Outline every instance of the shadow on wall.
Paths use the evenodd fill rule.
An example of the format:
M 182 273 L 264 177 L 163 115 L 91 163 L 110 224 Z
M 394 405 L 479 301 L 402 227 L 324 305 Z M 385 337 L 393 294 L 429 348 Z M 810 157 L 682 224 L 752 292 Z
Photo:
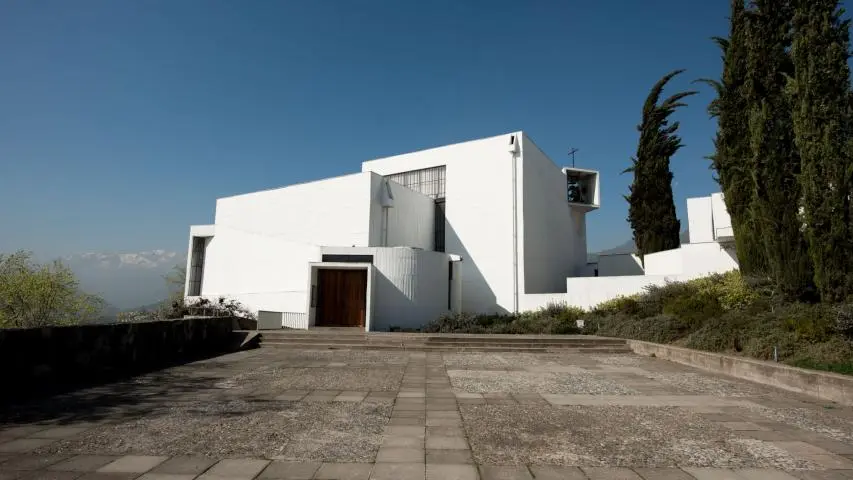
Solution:
M 463 264 L 459 267 L 462 283 L 461 287 L 463 300 L 460 311 L 469 312 L 506 314 L 510 312 L 498 305 L 496 295 L 488 284 L 477 263 L 478 259 L 472 257 L 450 222 L 445 220 L 445 249 L 447 253 L 461 255 Z
M 725 252 L 732 260 L 736 264 L 738 264 L 737 252 L 736 251 L 735 245 L 732 241 L 732 243 L 720 244 L 721 247 Z
M 406 295 L 383 273 L 377 269 L 374 279 L 374 284 L 376 304 L 374 308 L 373 321 L 371 327 L 372 331 L 388 331 L 391 327 L 410 328 L 420 328 L 422 322 L 409 316 L 409 312 L 415 311 L 416 306 L 412 300 Z

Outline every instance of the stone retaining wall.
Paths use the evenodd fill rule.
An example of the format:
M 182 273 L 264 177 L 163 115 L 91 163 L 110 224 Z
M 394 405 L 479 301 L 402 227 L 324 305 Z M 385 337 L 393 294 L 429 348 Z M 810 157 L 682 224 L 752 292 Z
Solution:
M 809 395 L 846 405 L 853 405 L 853 376 L 803 369 L 772 362 L 696 350 L 636 340 L 627 340 L 628 344 L 635 353 L 642 355 L 649 355 L 712 372 L 728 375 L 762 384 Z
M 0 390 L 0 400 L 29 396 L 35 393 L 59 391 L 75 385 L 130 375 L 190 360 L 212 356 L 239 348 L 243 339 L 234 331 L 247 326 L 246 320 L 229 317 L 213 318 L 193 318 L 153 322 L 94 325 L 64 326 L 24 329 L 0 329 L 0 373 L 4 386 Z

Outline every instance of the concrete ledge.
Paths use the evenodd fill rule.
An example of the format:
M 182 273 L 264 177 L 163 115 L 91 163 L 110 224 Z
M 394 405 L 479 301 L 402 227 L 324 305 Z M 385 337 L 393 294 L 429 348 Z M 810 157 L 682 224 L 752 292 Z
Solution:
M 712 372 L 727 375 L 786 390 L 813 396 L 822 399 L 849 406 L 853 405 L 853 377 L 833 373 L 808 370 L 775 363 L 723 354 L 702 351 L 636 340 L 627 340 L 627 344 L 636 354 L 649 356 L 649 355 Z
M 237 329 L 256 326 L 254 322 L 232 317 L 200 317 L 150 322 L 63 326 L 23 329 L 0 329 L 0 375 L 8 388 L 0 390 L 0 402 L 71 389 L 82 385 L 112 380 L 241 349 L 256 347 L 259 339 L 256 333 Z

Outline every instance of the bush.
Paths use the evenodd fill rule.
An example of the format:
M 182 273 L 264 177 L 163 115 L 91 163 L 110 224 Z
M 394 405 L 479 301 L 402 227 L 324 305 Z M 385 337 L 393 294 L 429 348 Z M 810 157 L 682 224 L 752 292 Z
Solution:
M 681 296 L 672 298 L 665 303 L 662 310 L 664 314 L 680 318 L 689 324 L 699 326 L 705 321 L 718 316 L 723 313 L 723 309 L 716 298 L 702 293 L 698 293 L 688 296 Z
M 759 298 L 758 294 L 736 270 L 722 274 L 718 274 L 694 280 L 688 283 L 693 284 L 699 294 L 717 299 L 720 306 L 723 310 L 743 309 L 748 307 Z
M 581 309 L 561 304 L 551 304 L 536 311 L 521 313 L 517 315 L 478 315 L 467 313 L 453 313 L 442 316 L 438 319 L 426 325 L 423 330 L 429 333 L 484 333 L 507 334 L 575 334 L 580 333 L 580 329 L 576 326 L 576 322 L 585 312 Z
M 590 313 L 595 316 L 604 315 L 611 315 L 619 313 L 622 313 L 630 315 L 636 315 L 639 311 L 639 305 L 637 300 L 637 296 L 620 296 L 601 303 L 591 309 Z
M 484 331 L 482 326 L 478 323 L 478 316 L 464 312 L 443 315 L 436 320 L 431 322 L 424 327 L 424 331 L 430 333 L 451 333 L 456 332 L 481 333 Z
M 853 342 L 844 338 L 836 336 L 825 342 L 807 345 L 785 361 L 789 364 L 797 367 L 825 370 L 844 374 L 853 375 Z
M 853 304 L 843 304 L 835 307 L 834 312 L 835 316 L 834 327 L 835 332 L 845 336 L 849 339 L 853 339 Z
M 696 289 L 694 285 L 688 282 L 671 282 L 662 286 L 652 285 L 645 287 L 645 293 L 641 294 L 637 299 L 639 308 L 637 314 L 641 317 L 648 317 L 662 314 L 664 305 L 668 302 L 679 297 L 688 297 L 696 293 Z
M 783 319 L 783 323 L 785 328 L 796 335 L 797 340 L 808 342 L 819 342 L 828 340 L 833 334 L 833 326 L 832 310 L 829 309 L 822 305 L 814 305 L 795 303 L 774 313 Z
M 589 329 L 585 328 L 584 333 L 593 333 L 598 335 L 643 340 L 658 343 L 670 343 L 684 336 L 689 325 L 679 318 L 668 315 L 658 315 L 650 317 L 637 317 L 620 313 L 611 316 L 593 319 L 590 323 Z
M 213 301 L 207 298 L 201 298 L 191 303 L 185 302 L 183 298 L 174 300 L 169 308 L 159 314 L 167 319 L 180 318 L 187 316 L 231 316 L 255 319 L 256 315 L 238 301 L 233 299 L 228 299 L 224 297 L 220 297 Z

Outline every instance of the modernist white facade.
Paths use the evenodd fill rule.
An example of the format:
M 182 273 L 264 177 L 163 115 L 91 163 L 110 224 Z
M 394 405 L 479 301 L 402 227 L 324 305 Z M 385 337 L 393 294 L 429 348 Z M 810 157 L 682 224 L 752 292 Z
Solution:
M 186 298 L 228 296 L 284 326 L 303 328 L 318 325 L 350 325 L 372 330 L 420 326 L 448 311 L 511 312 L 523 309 L 544 294 L 566 294 L 566 279 L 586 272 L 586 213 L 599 207 L 599 179 L 596 171 L 558 167 L 521 131 L 498 136 L 365 162 L 360 173 L 266 191 L 217 199 L 214 225 L 193 226 L 190 230 Z
M 647 286 L 694 279 L 716 273 L 724 273 L 738 268 L 730 217 L 726 209 L 721 192 L 710 196 L 687 199 L 687 206 L 690 241 L 678 248 L 646 255 L 643 259 L 632 253 L 605 255 L 600 255 L 597 264 L 590 265 L 589 269 L 597 273 L 596 278 L 568 278 L 565 295 L 559 301 L 584 308 L 590 308 L 612 298 L 640 293 Z

